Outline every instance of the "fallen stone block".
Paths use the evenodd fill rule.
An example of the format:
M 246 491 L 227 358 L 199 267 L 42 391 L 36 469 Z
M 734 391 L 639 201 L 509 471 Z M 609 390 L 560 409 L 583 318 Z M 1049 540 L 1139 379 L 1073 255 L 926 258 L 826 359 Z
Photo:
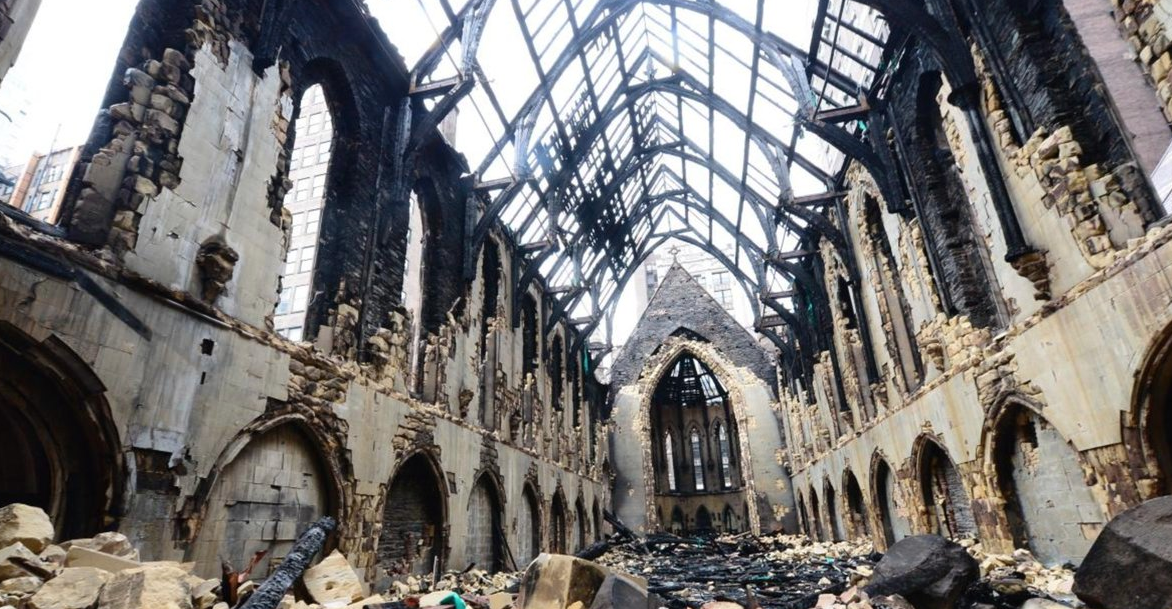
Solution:
M 117 573 L 124 570 L 143 567 L 142 563 L 80 546 L 72 546 L 67 551 L 64 563 L 66 567 L 94 567 L 112 573 Z
M 0 585 L 0 593 L 7 595 L 12 595 L 24 597 L 34 594 L 44 583 L 41 578 L 34 576 L 23 576 L 4 580 Z
M 28 601 L 28 609 L 90 609 L 99 601 L 100 595 L 111 576 L 104 571 L 90 567 L 79 567 L 77 568 L 65 568 L 54 578 L 46 582 Z
M 0 582 L 15 577 L 21 577 L 29 575 L 39 575 L 29 570 L 28 565 L 37 565 L 41 564 L 39 557 L 31 551 L 23 543 L 15 541 L 0 549 Z
M 872 581 L 863 589 L 870 597 L 892 595 L 900 595 L 918 609 L 952 609 L 963 593 L 980 575 L 978 563 L 962 546 L 938 535 L 920 535 L 906 538 L 894 544 L 880 562 L 875 566 Z
M 346 604 L 355 602 L 365 597 L 361 579 L 349 564 L 344 555 L 336 550 L 319 563 L 306 570 L 302 578 L 312 600 L 318 604 L 329 605 L 341 600 Z
M 1073 592 L 1084 602 L 1091 606 L 1106 609 L 1168 609 L 1172 604 L 1172 550 L 1172 496 L 1165 496 L 1144 503 L 1117 516 L 1103 529 L 1075 574 Z
M 658 598 L 649 598 L 646 580 L 625 573 L 611 572 L 599 587 L 588 609 L 638 609 L 642 608 L 657 609 L 660 605 Z
M 14 503 L 0 508 L 0 547 L 7 546 L 14 542 L 21 542 L 34 553 L 39 553 L 52 542 L 55 534 L 53 526 L 48 516 L 42 509 L 24 504 Z
M 189 573 L 175 566 L 163 565 L 161 566 L 148 566 L 124 570 L 114 575 L 102 590 L 98 609 L 192 609 L 191 589 L 187 579 Z
M 546 609 L 552 607 L 565 607 L 579 600 L 585 605 L 592 604 L 597 591 L 610 573 L 607 569 L 595 563 L 571 556 L 546 554 L 542 553 L 528 567 L 521 582 L 520 593 L 516 603 L 517 609 Z

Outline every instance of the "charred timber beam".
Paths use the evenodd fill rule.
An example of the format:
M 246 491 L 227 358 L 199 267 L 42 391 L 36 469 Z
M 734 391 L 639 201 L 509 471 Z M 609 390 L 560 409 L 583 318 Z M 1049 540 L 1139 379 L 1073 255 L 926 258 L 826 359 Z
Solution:
M 239 609 L 276 609 L 280 604 L 286 592 L 302 575 L 309 566 L 313 558 L 323 547 L 328 536 L 336 529 L 337 523 L 333 518 L 326 516 L 310 526 L 298 539 L 272 575 L 264 581 Z
M 928 12 L 923 3 L 916 0 L 855 0 L 860 4 L 871 7 L 883 13 L 889 23 L 898 23 L 929 47 L 944 70 L 953 89 L 950 101 L 961 107 L 968 105 L 977 108 L 975 94 L 978 90 L 978 82 L 971 53 L 962 37 L 951 35 L 939 21 Z
M 74 283 L 88 294 L 141 337 L 148 341 L 152 339 L 152 332 L 149 327 L 112 294 L 108 292 L 82 269 L 71 263 L 13 240 L 0 234 L 0 257 L 6 258 L 27 267 L 65 281 Z
M 814 120 L 832 124 L 844 123 L 853 121 L 864 120 L 868 117 L 871 107 L 865 102 L 853 106 L 849 106 L 830 110 L 818 110 L 814 116 Z

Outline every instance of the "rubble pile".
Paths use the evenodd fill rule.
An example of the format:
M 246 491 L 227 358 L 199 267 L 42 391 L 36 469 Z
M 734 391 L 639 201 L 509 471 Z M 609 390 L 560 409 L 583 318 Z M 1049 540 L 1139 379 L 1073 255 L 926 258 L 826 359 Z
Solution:
M 780 535 L 757 537 L 747 534 L 713 538 L 693 537 L 685 538 L 664 534 L 653 534 L 643 540 L 631 541 L 613 548 L 599 559 L 600 564 L 647 578 L 650 592 L 663 596 L 668 608 L 700 607 L 707 603 L 726 602 L 748 607 L 754 603 L 763 608 L 804 609 L 815 606 L 820 594 L 839 594 L 869 577 L 878 558 L 869 542 L 844 542 L 834 543 L 812 542 L 807 537 Z

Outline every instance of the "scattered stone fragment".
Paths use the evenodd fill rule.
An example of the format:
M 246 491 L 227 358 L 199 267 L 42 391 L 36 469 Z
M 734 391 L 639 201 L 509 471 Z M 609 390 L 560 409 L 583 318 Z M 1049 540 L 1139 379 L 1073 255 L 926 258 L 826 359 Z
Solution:
M 172 566 L 145 566 L 116 573 L 102 591 L 100 601 L 100 609 L 192 609 L 191 589 L 187 579 L 188 573 L 182 569 Z
M 96 604 L 105 585 L 111 577 L 108 573 L 91 567 L 64 568 L 55 578 L 44 583 L 28 602 L 29 609 L 88 609 Z
M 39 508 L 19 503 L 14 503 L 0 508 L 0 547 L 7 546 L 14 542 L 21 542 L 34 553 L 38 553 L 51 543 L 55 535 L 53 526 L 47 514 Z
M 865 589 L 870 596 L 898 594 L 910 601 L 917 609 L 953 609 L 961 595 L 980 575 L 978 563 L 961 545 L 937 535 L 919 535 L 906 538 L 893 545 L 875 568 L 873 579 Z
M 349 564 L 345 556 L 336 550 L 318 564 L 306 570 L 303 576 L 304 583 L 312 600 L 320 604 L 327 605 L 340 600 L 350 604 L 364 598 L 361 579 Z
M 126 569 L 131 569 L 144 566 L 136 561 L 105 553 L 77 545 L 72 545 L 67 551 L 64 563 L 65 567 L 91 567 L 98 568 L 111 573 L 116 573 Z
M 0 549 L 0 581 L 11 578 L 37 574 L 31 573 L 27 565 L 41 563 L 39 557 L 31 551 L 22 542 L 14 541 Z
M 592 603 L 596 592 L 610 572 L 600 565 L 571 556 L 548 554 L 541 554 L 527 568 L 521 584 L 521 589 L 517 604 L 518 609 L 545 609 L 551 607 L 565 607 L 577 601 Z

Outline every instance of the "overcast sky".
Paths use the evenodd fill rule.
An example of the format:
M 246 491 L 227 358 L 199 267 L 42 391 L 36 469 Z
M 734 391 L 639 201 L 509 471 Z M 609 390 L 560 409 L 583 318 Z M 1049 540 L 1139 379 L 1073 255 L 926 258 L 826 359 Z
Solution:
M 21 120 L 17 130 L 0 115 L 0 156 L 9 153 L 11 159 L 23 162 L 31 153 L 81 144 L 87 137 L 107 85 L 137 0 L 44 0 L 19 59 L 0 88 L 0 110 Z M 435 38 L 435 33 L 444 25 L 434 0 L 368 0 L 368 5 L 411 65 Z M 516 25 L 503 25 L 502 17 L 494 14 L 481 49 L 482 65 L 493 67 L 490 76 L 499 94 L 518 103 L 528 94 L 532 86 L 510 86 L 510 65 L 516 65 Z M 811 0 L 786 0 L 786 19 L 771 20 L 767 27 L 804 46 L 813 12 Z M 484 129 L 481 114 L 491 116 L 490 110 L 461 113 L 458 147 L 474 156 L 490 148 L 492 138 Z M 615 338 L 626 335 L 634 320 L 620 319 Z M 622 309 L 627 309 L 631 296 L 624 293 Z M 729 0 L 730 5 L 749 4 L 748 0 Z M 469 158 L 475 166 L 480 158 Z M 11 151 L 2 148 L 13 143 Z

